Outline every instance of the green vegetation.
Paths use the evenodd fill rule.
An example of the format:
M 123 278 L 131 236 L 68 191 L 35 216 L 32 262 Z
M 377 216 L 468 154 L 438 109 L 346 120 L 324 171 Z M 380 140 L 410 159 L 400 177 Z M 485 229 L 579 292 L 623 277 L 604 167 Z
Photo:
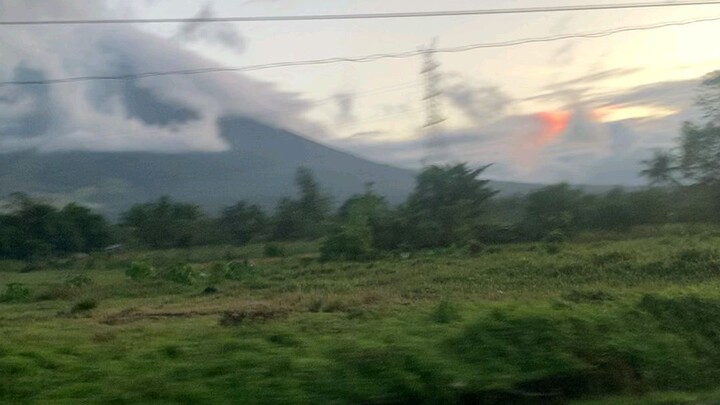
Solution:
M 198 206 L 164 198 L 131 208 L 115 226 L 84 208 L 71 204 L 61 209 L 17 195 L 0 219 L 0 306 L 0 403 L 406 404 L 607 403 L 701 403 L 720 400 L 720 209 L 720 139 L 713 93 L 720 82 L 716 75 L 705 80 L 707 124 L 685 126 L 677 153 L 658 151 L 642 171 L 654 188 L 630 192 L 617 189 L 603 195 L 588 195 L 565 184 L 551 185 L 522 197 L 498 199 L 480 176 L 487 167 L 471 168 L 464 164 L 427 167 L 418 174 L 416 188 L 404 204 L 393 208 L 367 184 L 366 191 L 347 200 L 333 214 L 331 201 L 308 169 L 299 168 L 296 178 L 298 197 L 283 199 L 270 217 L 259 207 L 241 201 L 225 209 L 218 219 L 204 214 Z
M 395 254 L 370 262 L 319 261 L 318 243 L 282 244 L 285 257 L 266 257 L 264 244 L 236 248 L 204 247 L 181 250 L 100 253 L 26 273 L 9 261 L 7 270 L 0 272 L 0 285 L 6 285 L 0 309 L 0 402 L 7 403 L 348 403 L 557 403 L 586 400 L 596 403 L 693 403 L 720 399 L 715 392 L 720 376 L 720 231 L 713 227 L 678 226 L 630 231 L 636 238 L 612 242 L 604 233 L 580 234 L 573 240 L 557 242 L 563 249 L 550 255 L 542 242 L 488 247 L 472 253 L 465 248 L 417 251 L 406 260 Z

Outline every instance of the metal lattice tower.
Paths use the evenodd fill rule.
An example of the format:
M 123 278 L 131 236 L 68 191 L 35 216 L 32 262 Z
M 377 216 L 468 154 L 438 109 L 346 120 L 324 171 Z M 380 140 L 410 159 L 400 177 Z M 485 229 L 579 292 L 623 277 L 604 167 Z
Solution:
M 426 89 L 424 98 L 426 119 L 423 129 L 426 140 L 426 155 L 422 162 L 423 165 L 441 164 L 447 161 L 449 157 L 447 146 L 442 136 L 441 129 L 441 125 L 446 119 L 442 113 L 440 102 L 440 97 L 442 94 L 440 87 L 441 74 L 439 71 L 440 64 L 434 58 L 437 38 L 434 38 L 428 48 L 424 49 L 423 56 L 423 67 L 421 72 L 424 77 Z

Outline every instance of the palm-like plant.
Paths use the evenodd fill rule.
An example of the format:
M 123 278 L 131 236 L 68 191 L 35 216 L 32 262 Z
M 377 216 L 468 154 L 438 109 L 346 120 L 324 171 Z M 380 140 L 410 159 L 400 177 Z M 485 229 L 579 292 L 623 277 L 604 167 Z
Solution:
M 640 175 L 647 178 L 650 186 L 662 185 L 669 186 L 676 186 L 680 184 L 675 177 L 675 175 L 679 168 L 676 164 L 676 157 L 668 151 L 660 150 L 654 151 L 653 157 L 642 161 L 642 164 L 646 167 L 640 171 Z

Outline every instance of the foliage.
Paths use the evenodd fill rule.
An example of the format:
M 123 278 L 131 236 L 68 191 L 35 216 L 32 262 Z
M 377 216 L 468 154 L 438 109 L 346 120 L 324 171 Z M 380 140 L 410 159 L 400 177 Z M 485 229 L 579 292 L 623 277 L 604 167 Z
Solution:
M 705 120 L 711 125 L 720 126 L 720 70 L 707 74 L 700 86 L 700 94 L 697 103 L 703 112 Z
M 252 205 L 242 201 L 224 209 L 220 218 L 220 225 L 227 229 L 232 238 L 232 241 L 237 244 L 245 244 L 254 238 L 264 234 L 268 226 L 268 219 L 262 209 L 257 205 Z
M 462 319 L 459 309 L 453 302 L 447 300 L 443 300 L 436 306 L 431 315 L 431 317 L 434 322 L 443 324 L 450 323 L 458 321 Z
M 122 215 L 122 225 L 131 229 L 135 237 L 145 245 L 155 248 L 185 247 L 206 241 L 199 237 L 198 231 L 205 225 L 215 228 L 212 224 L 203 221 L 203 216 L 198 206 L 192 204 L 173 202 L 169 197 L 165 196 L 154 202 L 136 205 Z
M 571 235 L 577 232 L 583 195 L 581 191 L 572 188 L 566 183 L 545 187 L 528 195 L 524 217 L 521 225 L 525 233 L 532 239 L 539 239 L 553 232 L 559 232 L 565 235 Z
M 8 208 L 9 213 L 0 216 L 0 257 L 20 259 L 38 259 L 78 252 L 87 252 L 105 247 L 110 241 L 109 225 L 101 216 L 93 213 L 88 209 L 74 204 L 70 204 L 59 210 L 52 206 L 34 200 L 23 194 L 14 194 Z
M 198 277 L 198 275 L 191 265 L 187 264 L 176 264 L 164 269 L 160 272 L 160 276 L 165 280 L 171 281 L 175 283 L 189 285 L 194 283 Z
M 675 163 L 676 157 L 669 152 L 661 150 L 655 150 L 652 158 L 641 162 L 645 167 L 640 173 L 640 175 L 647 178 L 650 186 L 660 185 L 669 186 L 675 186 L 680 184 L 674 176 L 679 168 Z
M 653 227 L 650 237 L 634 229 L 622 236 L 640 238 L 577 243 L 570 239 L 563 244 L 563 254 L 548 256 L 538 243 L 509 244 L 491 255 L 471 256 L 461 249 L 439 254 L 417 250 L 408 261 L 394 257 L 368 262 L 294 264 L 312 252 L 284 244 L 288 258 L 263 258 L 263 244 L 232 248 L 233 256 L 247 255 L 263 263 L 236 280 L 224 281 L 222 294 L 206 295 L 195 285 L 164 283 L 135 283 L 123 276 L 124 268 L 107 265 L 113 261 L 145 261 L 158 264 L 190 258 L 195 269 L 218 267 L 218 276 L 233 265 L 225 260 L 228 248 L 190 248 L 182 251 L 124 252 L 121 258 L 98 256 L 98 269 L 82 273 L 94 279 L 92 298 L 108 304 L 85 322 L 57 315 L 59 310 L 74 306 L 57 297 L 47 301 L 0 305 L 4 328 L 0 351 L 0 401 L 4 403 L 112 403 L 179 402 L 264 404 L 273 403 L 525 403 L 540 399 L 560 403 L 589 398 L 611 402 L 615 395 L 713 389 L 720 376 L 720 297 L 717 290 L 717 271 L 720 261 L 717 227 Z M 55 285 L 65 286 L 67 274 L 45 267 L 31 274 L 18 273 L 19 267 L 0 273 L 6 283 L 22 280 L 31 291 Z M 129 346 L 119 331 L 124 330 L 147 344 Z M 90 301 L 74 310 L 77 317 L 92 309 Z M 103 373 L 95 373 L 92 364 L 104 363 Z
M 132 262 L 127 269 L 125 273 L 130 279 L 137 281 L 141 281 L 149 278 L 154 275 L 154 268 L 150 265 L 146 263 L 140 262 Z
M 277 206 L 274 221 L 273 239 L 279 240 L 300 239 L 311 239 L 321 236 L 324 222 L 329 214 L 331 198 L 323 192 L 314 177 L 311 170 L 306 167 L 301 167 L 297 170 L 295 182 L 300 194 L 298 199 L 283 198 Z
M 30 289 L 25 285 L 21 283 L 11 283 L 6 286 L 5 292 L 0 296 L 0 302 L 7 302 L 12 303 L 25 302 L 29 300 L 30 296 Z
M 69 278 L 65 281 L 66 285 L 72 288 L 80 288 L 89 285 L 93 284 L 93 279 L 88 276 L 81 274 L 80 275 L 76 275 Z
M 484 203 L 496 193 L 487 186 L 488 180 L 480 180 L 476 178 L 485 171 L 488 166 L 473 169 L 464 164 L 442 166 L 431 166 L 424 169 L 418 176 L 415 190 L 409 197 L 403 211 L 409 228 L 406 236 L 407 242 L 417 247 L 442 247 L 472 239 L 481 223 Z
M 90 311 L 94 309 L 98 306 L 98 302 L 94 299 L 84 299 L 74 304 L 70 311 L 73 313 L 77 313 Z
M 690 123 L 686 123 L 683 128 L 681 140 L 681 168 L 686 178 L 693 180 L 702 184 L 713 185 L 720 183 L 720 126 L 707 126 L 701 127 Z
M 264 256 L 269 257 L 281 257 L 285 255 L 284 249 L 278 244 L 270 243 L 266 244 L 263 248 L 263 252 Z

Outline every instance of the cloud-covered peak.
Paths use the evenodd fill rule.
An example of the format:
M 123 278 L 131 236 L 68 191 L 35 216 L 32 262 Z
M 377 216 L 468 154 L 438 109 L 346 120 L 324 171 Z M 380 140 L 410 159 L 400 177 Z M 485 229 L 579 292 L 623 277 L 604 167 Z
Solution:
M 304 120 L 302 116 L 308 105 L 296 96 L 275 90 L 272 85 L 254 80 L 236 73 L 219 73 L 206 75 L 153 77 L 132 81 L 92 81 L 68 84 L 11 86 L 0 87 L 0 153 L 25 149 L 47 150 L 134 150 L 169 151 L 195 150 L 214 151 L 227 149 L 226 141 L 218 134 L 217 123 L 223 116 L 233 115 L 248 116 L 266 123 L 318 135 L 319 128 Z M 0 42 L 0 81 L 46 79 L 81 76 L 107 76 L 138 73 L 212 67 L 218 65 L 184 49 L 176 42 L 123 25 L 111 26 L 3 28 L 12 33 L 14 40 Z M 10 0 L 0 0 L 0 8 L 8 18 L 37 18 L 43 16 L 65 18 L 102 15 L 106 11 L 95 2 L 86 9 L 78 6 L 81 2 L 66 0 L 17 2 Z

